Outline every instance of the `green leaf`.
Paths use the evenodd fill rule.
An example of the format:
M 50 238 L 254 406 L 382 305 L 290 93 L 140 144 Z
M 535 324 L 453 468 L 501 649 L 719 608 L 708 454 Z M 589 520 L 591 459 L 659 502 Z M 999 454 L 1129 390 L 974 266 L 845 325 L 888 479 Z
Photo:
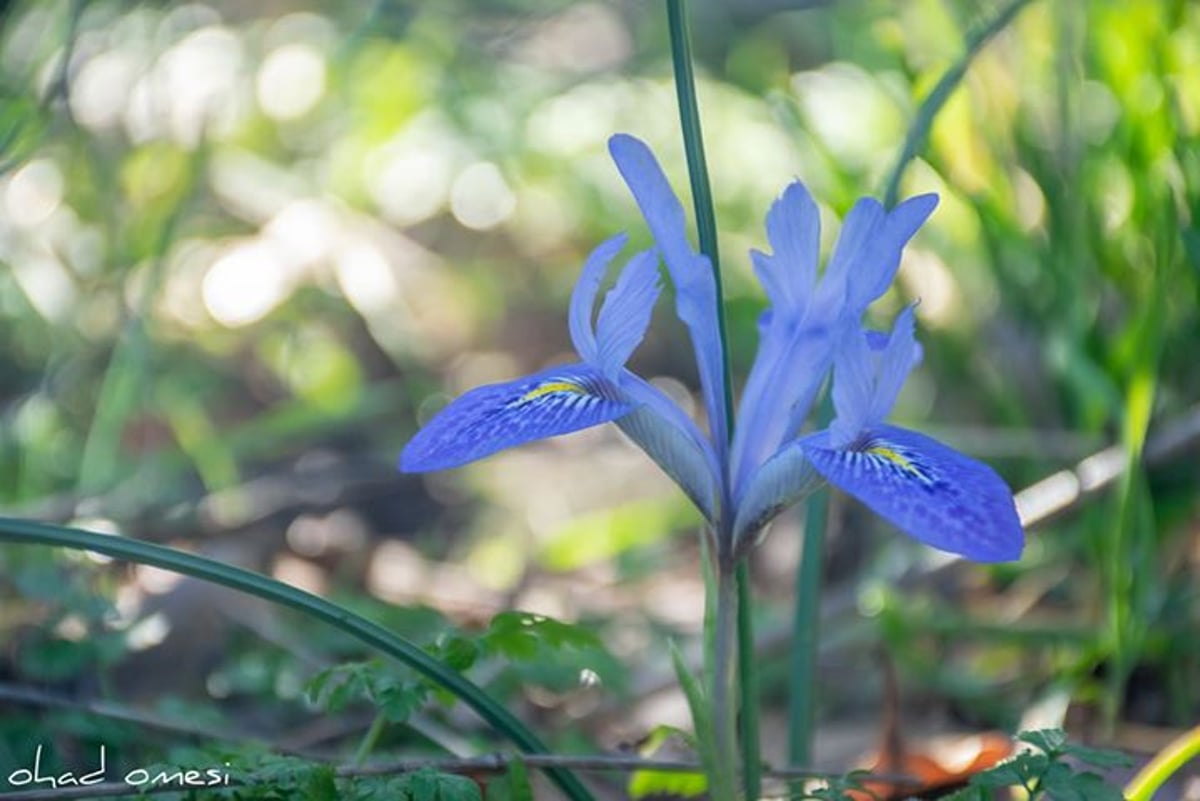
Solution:
M 384 653 L 453 693 L 498 731 L 506 735 L 526 753 L 547 753 L 548 749 L 527 726 L 485 691 L 408 640 L 344 607 L 312 594 L 251 571 L 167 547 L 132 539 L 15 518 L 0 517 L 0 541 L 82 550 L 153 566 L 231 588 L 301 612 L 333 626 L 363 643 Z M 592 801 L 592 795 L 573 772 L 560 768 L 549 768 L 545 773 L 573 801 Z
M 695 731 L 696 745 L 701 762 L 704 767 L 706 775 L 712 775 L 716 762 L 716 757 L 711 712 L 705 693 L 697 677 L 690 671 L 673 640 L 669 645 L 673 666 L 688 703 Z
M 1067 743 L 1063 748 L 1063 753 L 1072 757 L 1081 762 L 1097 767 L 1107 768 L 1130 767 L 1134 764 L 1134 760 L 1129 756 L 1119 751 L 1108 749 L 1102 749 Z
M 627 789 L 628 794 L 636 800 L 649 795 L 665 795 L 691 797 L 703 794 L 707 788 L 707 780 L 703 773 L 697 772 L 693 773 L 672 771 L 638 770 L 631 773 Z M 647 757 L 654 757 L 663 746 L 674 740 L 682 741 L 692 748 L 696 748 L 696 738 L 689 733 L 672 726 L 661 725 L 654 728 L 647 736 L 639 747 L 639 753 Z
M 1045 754 L 1023 753 L 1010 760 L 988 770 L 975 775 L 970 780 L 971 785 L 990 788 L 1021 786 L 1038 779 L 1043 775 L 1051 764 L 1050 759 Z
M 561 622 L 545 616 L 512 610 L 499 613 L 492 620 L 487 631 L 480 639 L 481 645 L 488 650 L 516 660 L 532 660 L 538 658 L 542 647 L 550 650 L 603 648 L 603 644 L 594 632 L 584 627 Z
M 1090 772 L 1076 773 L 1065 765 L 1054 765 L 1055 768 L 1062 767 L 1066 770 L 1053 770 L 1047 774 L 1040 787 L 1053 801 L 1124 801 L 1124 797 L 1118 789 L 1107 784 L 1099 775 Z
M 486 801 L 534 801 L 533 791 L 525 763 L 519 759 L 514 758 L 509 762 L 507 771 L 503 780 L 492 782 L 488 784 L 486 795 Z
M 1017 735 L 1017 739 L 1032 745 L 1048 755 L 1055 755 L 1061 752 L 1067 741 L 1065 732 L 1060 729 L 1043 729 L 1033 731 L 1023 732 Z
M 303 797 L 308 801 L 339 801 L 340 796 L 336 782 L 336 775 L 332 767 L 322 766 L 311 769 L 304 784 Z

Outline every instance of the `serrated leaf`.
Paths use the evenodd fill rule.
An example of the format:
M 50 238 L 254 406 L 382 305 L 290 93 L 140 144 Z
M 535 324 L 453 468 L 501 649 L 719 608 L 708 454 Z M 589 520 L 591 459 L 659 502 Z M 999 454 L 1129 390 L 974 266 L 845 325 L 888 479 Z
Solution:
M 1023 732 L 1017 735 L 1017 739 L 1032 745 L 1048 755 L 1054 755 L 1061 751 L 1067 740 L 1065 732 L 1060 729 L 1043 729 L 1032 731 Z
M 468 671 L 475 663 L 480 653 L 480 646 L 472 640 L 456 635 L 448 635 L 440 639 L 434 651 L 435 655 L 452 668 L 460 672 Z
M 1099 775 L 1090 772 L 1076 773 L 1068 768 L 1064 771 L 1054 771 L 1048 775 L 1040 786 L 1053 801 L 1124 801 L 1124 797 L 1118 789 L 1107 784 Z
M 332 767 L 326 766 L 318 766 L 310 769 L 304 782 L 303 791 L 303 798 L 307 801 L 339 801 L 340 797 L 336 782 L 336 775 Z
M 1122 752 L 1110 749 L 1102 749 L 1068 743 L 1062 749 L 1063 753 L 1092 766 L 1105 768 L 1110 767 L 1130 767 L 1134 764 L 1134 760 Z
M 1043 754 L 1025 753 L 995 767 L 972 776 L 970 780 L 971 785 L 989 788 L 1020 786 L 1040 777 L 1044 774 L 1050 765 L 1050 758 Z
M 513 659 L 530 660 L 538 657 L 540 648 L 544 647 L 550 650 L 602 648 L 602 643 L 594 632 L 581 626 L 565 623 L 543 616 L 517 611 L 507 611 L 494 616 L 487 631 L 479 640 L 485 648 Z

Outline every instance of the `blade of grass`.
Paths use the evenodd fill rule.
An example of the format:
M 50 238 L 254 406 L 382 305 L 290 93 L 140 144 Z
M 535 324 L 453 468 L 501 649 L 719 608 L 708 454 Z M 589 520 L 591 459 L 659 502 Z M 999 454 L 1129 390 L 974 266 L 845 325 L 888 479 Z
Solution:
M 728 436 L 732 437 L 733 415 L 733 402 L 718 244 L 715 216 L 707 169 L 695 86 L 687 21 L 685 0 L 667 0 L 667 8 L 673 65 L 681 125 L 697 223 L 700 252 L 709 259 L 715 276 L 717 289 L 717 320 L 722 350 L 725 412 L 728 425 Z
M 803 544 L 795 584 L 792 629 L 792 645 L 789 660 L 788 765 L 810 764 L 814 741 L 816 668 L 819 634 L 819 614 L 822 579 L 821 569 L 824 557 L 824 539 L 828 519 L 829 489 L 812 493 L 806 505 Z
M 1200 725 L 1178 737 L 1141 769 L 1127 785 L 1124 794 L 1129 801 L 1151 801 L 1159 787 L 1191 760 L 1200 756 Z
M 1011 0 L 991 18 L 971 29 L 966 36 L 966 46 L 962 55 L 943 75 L 922 102 L 908 130 L 899 156 L 886 182 L 883 203 L 885 207 L 891 208 L 897 201 L 900 181 L 907 166 L 924 145 L 935 118 L 954 90 L 962 80 L 975 57 L 992 38 L 1009 24 L 1023 7 L 1029 4 L 1030 0 Z
M 197 185 L 207 158 L 207 151 L 203 139 L 190 156 L 185 182 L 176 204 L 163 221 L 136 309 L 126 323 L 123 335 L 117 342 L 100 388 L 93 420 L 83 447 L 78 474 L 77 490 L 82 496 L 108 489 L 115 479 L 122 430 L 129 417 L 136 411 L 144 389 L 151 344 L 146 320 L 166 270 L 167 253 Z
M 447 690 L 476 712 L 485 721 L 526 753 L 547 754 L 549 749 L 522 722 L 479 687 L 408 640 L 359 615 L 317 596 L 256 573 L 167 547 L 111 535 L 17 519 L 0 517 L 0 541 L 67 548 L 98 553 L 114 558 L 153 566 L 231 588 L 295 610 L 331 625 L 357 640 L 398 660 Z M 592 796 L 572 772 L 555 768 L 545 772 L 572 801 L 592 801 Z

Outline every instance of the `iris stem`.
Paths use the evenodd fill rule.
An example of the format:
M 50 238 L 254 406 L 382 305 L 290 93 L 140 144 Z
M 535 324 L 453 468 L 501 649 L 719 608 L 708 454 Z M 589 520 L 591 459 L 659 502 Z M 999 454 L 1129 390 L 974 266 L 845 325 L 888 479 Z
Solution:
M 710 776 L 712 797 L 718 801 L 732 801 L 737 797 L 736 784 L 739 738 L 744 769 L 743 786 L 746 799 L 758 798 L 760 786 L 757 688 L 749 570 L 745 559 L 735 560 L 731 532 L 723 525 L 718 531 L 715 559 L 717 565 L 715 630 L 706 640 L 713 643 L 711 687 L 716 757 L 714 776 Z M 733 433 L 733 397 L 715 215 L 707 171 L 695 84 L 684 0 L 666 0 L 675 81 L 683 137 L 696 218 L 700 252 L 710 260 L 716 285 L 716 316 L 720 341 L 725 425 L 723 431 L 715 424 L 713 430 L 728 439 L 717 444 L 720 450 L 726 450 Z M 738 737 L 738 707 L 742 714 L 742 737 Z M 725 497 L 722 502 L 727 511 L 731 508 L 731 498 Z
M 753 619 L 753 602 L 748 557 L 744 557 L 738 561 L 736 572 L 738 621 L 738 668 L 740 679 L 741 705 L 741 748 L 743 760 L 743 786 L 746 798 L 752 801 L 761 795 L 762 767 L 760 757 L 760 739 L 758 710 L 758 678 Z
M 761 786 L 756 660 L 752 619 L 752 595 L 748 562 L 743 557 L 730 569 L 732 546 L 731 536 L 719 537 L 716 624 L 713 687 L 715 738 L 722 775 L 737 775 L 737 710 L 740 706 L 742 724 L 740 742 L 745 798 L 757 799 Z M 666 0 L 676 87 L 701 252 L 712 264 L 717 292 L 717 320 L 721 349 L 726 437 L 733 438 L 733 400 L 716 224 L 701 131 L 684 0 Z M 736 633 L 736 661 L 730 632 L 731 627 Z M 715 788 L 733 798 L 733 788 Z M 714 796 L 719 799 L 727 797 L 719 792 Z M 741 702 L 734 706 L 734 695 Z
M 736 759 L 738 734 L 736 709 L 734 698 L 737 688 L 737 653 L 733 647 L 738 628 L 737 583 L 735 576 L 724 564 L 718 566 L 716 581 L 716 602 L 713 641 L 713 661 L 711 697 L 713 704 L 713 737 L 715 756 L 714 775 L 710 777 L 710 796 L 716 801 L 735 801 L 737 797 L 736 783 L 738 768 Z

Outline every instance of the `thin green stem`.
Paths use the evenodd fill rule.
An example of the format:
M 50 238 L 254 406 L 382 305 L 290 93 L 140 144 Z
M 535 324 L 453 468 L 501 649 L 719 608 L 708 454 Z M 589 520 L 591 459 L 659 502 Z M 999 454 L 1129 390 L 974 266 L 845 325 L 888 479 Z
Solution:
M 883 202 L 885 207 L 892 207 L 898 199 L 900 181 L 907 166 L 924 145 L 936 116 L 962 80 L 974 58 L 992 38 L 1011 22 L 1017 14 L 1031 0 L 1011 0 L 992 17 L 968 32 L 964 51 L 959 60 L 952 64 L 922 102 L 908 130 L 899 156 L 886 182 Z
M 714 801 L 736 801 L 738 739 L 737 710 L 735 703 L 737 675 L 737 654 L 733 647 L 738 628 L 737 585 L 735 575 L 722 566 L 718 566 L 716 580 L 716 598 L 711 699 L 713 710 L 715 764 L 714 776 L 710 777 L 710 793 Z
M 732 437 L 733 415 L 733 402 L 716 223 L 711 191 L 708 176 L 691 55 L 690 39 L 685 10 L 686 0 L 667 0 L 667 7 L 673 65 L 681 125 L 697 223 L 700 252 L 708 258 L 714 272 L 717 289 L 717 321 L 722 353 L 725 416 L 728 423 L 727 435 Z
M 812 755 L 815 719 L 815 694 L 818 644 L 819 638 L 819 604 L 822 581 L 821 569 L 823 561 L 824 539 L 828 517 L 829 491 L 819 491 L 810 496 L 806 508 L 803 544 L 796 580 L 789 676 L 789 724 L 788 754 L 789 764 L 808 764 Z
M 746 798 L 751 801 L 760 797 L 762 773 L 759 724 L 758 693 L 758 677 L 753 618 L 753 597 L 748 558 L 743 558 L 738 561 L 736 572 L 738 623 L 738 670 L 740 678 L 741 706 L 741 748 L 743 763 L 743 786 Z
M 127 538 L 18 519 L 0 517 L 0 540 L 19 544 L 61 547 L 94 552 L 114 558 L 153 566 L 231 588 L 298 611 L 334 626 L 351 637 L 396 659 L 444 688 L 466 704 L 498 732 L 507 737 L 525 753 L 546 754 L 549 750 L 522 722 L 479 687 L 408 640 L 342 607 L 314 595 L 253 572 L 162 546 Z M 572 772 L 558 769 L 546 771 L 548 775 L 572 801 L 592 801 L 592 795 Z
M 379 742 L 387 723 L 387 717 L 381 712 L 377 712 L 368 729 L 355 752 L 353 762 L 357 765 L 363 764 Z

